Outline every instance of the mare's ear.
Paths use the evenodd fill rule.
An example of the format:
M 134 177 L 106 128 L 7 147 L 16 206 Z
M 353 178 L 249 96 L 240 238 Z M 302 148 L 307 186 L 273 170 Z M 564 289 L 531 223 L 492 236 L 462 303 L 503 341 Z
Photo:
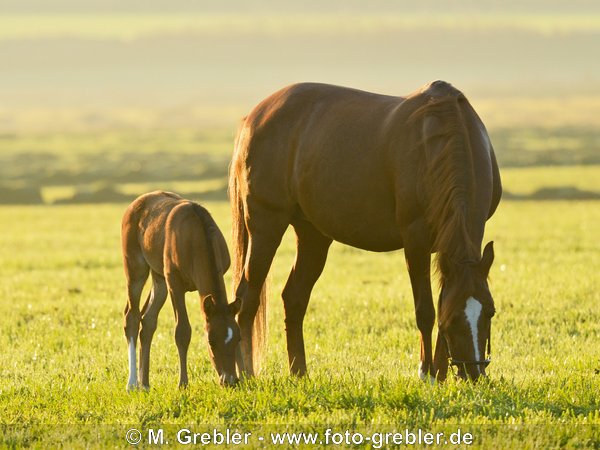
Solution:
M 239 297 L 237 297 L 234 302 L 230 303 L 228 306 L 230 313 L 234 316 L 238 314 L 241 308 L 242 303 L 242 299 Z
M 207 318 L 213 315 L 216 305 L 215 301 L 212 295 L 207 295 L 203 300 L 203 309 L 205 314 Z
M 493 241 L 490 241 L 485 247 L 481 258 L 480 267 L 483 273 L 487 276 L 488 274 L 494 259 Z

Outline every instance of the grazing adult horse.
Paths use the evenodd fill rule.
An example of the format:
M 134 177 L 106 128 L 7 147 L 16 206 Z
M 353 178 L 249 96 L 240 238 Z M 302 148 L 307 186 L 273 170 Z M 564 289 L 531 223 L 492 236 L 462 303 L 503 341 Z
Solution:
M 347 88 L 315 83 L 296 84 L 280 90 L 258 104 L 240 124 L 231 166 L 229 187 L 233 213 L 234 241 L 234 280 L 237 297 L 243 299 L 238 321 L 241 332 L 241 356 L 237 363 L 246 374 L 254 374 L 265 330 L 265 306 L 263 286 L 273 257 L 289 224 L 294 227 L 297 239 L 296 259 L 282 294 L 284 304 L 287 346 L 291 374 L 306 374 L 303 321 L 313 286 L 322 272 L 332 239 L 365 250 L 382 252 L 403 248 L 410 276 L 421 343 L 419 376 L 424 380 L 445 379 L 450 361 L 457 365 L 460 377 L 476 379 L 486 371 L 485 345 L 489 343 L 494 304 L 488 288 L 487 277 L 494 255 L 491 241 L 481 253 L 485 221 L 494 213 L 501 196 L 501 184 L 494 152 L 483 123 L 463 94 L 445 81 L 435 81 L 405 98 L 381 95 Z M 436 252 L 442 288 L 438 303 L 438 332 L 435 357 L 432 353 L 432 334 L 435 318 L 430 279 L 430 253 Z
M 228 305 L 223 277 L 230 265 L 230 257 L 224 237 L 208 211 L 201 206 L 172 193 L 157 191 L 142 195 L 130 204 L 122 218 L 122 247 L 127 286 L 128 299 L 124 314 L 124 327 L 129 349 L 129 371 L 128 390 L 136 388 L 139 382 L 143 388 L 149 388 L 149 367 L 151 342 L 157 326 L 157 318 L 169 292 L 173 305 L 176 323 L 175 336 L 180 362 L 180 372 L 179 385 L 183 387 L 188 384 L 187 365 L 187 354 L 191 336 L 191 328 L 185 304 L 185 292 L 198 291 L 201 297 L 211 361 L 217 372 L 221 383 L 231 385 L 237 382 L 235 356 L 240 337 L 239 327 L 234 319 L 240 308 L 240 299 Z M 152 276 L 152 288 L 140 312 L 140 295 L 151 270 Z M 136 373 L 136 345 L 138 334 L 141 346 L 139 374 Z

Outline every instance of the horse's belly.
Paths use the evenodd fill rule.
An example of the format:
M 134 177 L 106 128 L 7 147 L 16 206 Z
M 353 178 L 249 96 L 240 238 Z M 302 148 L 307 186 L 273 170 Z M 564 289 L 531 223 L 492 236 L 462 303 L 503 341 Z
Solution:
M 346 233 L 345 230 L 335 230 L 332 234 L 326 234 L 337 241 L 350 246 L 366 250 L 378 252 L 386 252 L 401 249 L 403 245 L 400 235 L 391 231 L 391 230 L 380 227 L 379 229 L 373 228 L 368 232 L 360 233 Z
M 355 247 L 367 250 L 380 252 L 397 250 L 403 247 L 400 229 L 396 222 L 393 204 L 386 208 L 377 208 L 377 199 L 370 204 L 346 202 L 342 199 L 332 202 L 322 203 L 323 207 L 309 206 L 301 206 L 304 217 L 325 235 L 336 241 Z

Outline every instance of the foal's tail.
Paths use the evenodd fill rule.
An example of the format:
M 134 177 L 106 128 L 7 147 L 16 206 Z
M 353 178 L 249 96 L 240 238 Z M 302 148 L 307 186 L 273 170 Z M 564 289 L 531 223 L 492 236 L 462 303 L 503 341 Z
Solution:
M 230 171 L 229 193 L 232 210 L 232 236 L 233 256 L 232 273 L 234 294 L 240 283 L 244 275 L 245 265 L 248 247 L 248 232 L 245 222 L 243 203 L 240 194 L 236 175 L 233 166 Z M 260 294 L 258 308 L 253 324 L 252 335 L 252 356 L 253 374 L 259 374 L 262 358 L 262 354 L 266 347 L 267 339 L 267 299 L 268 277 L 264 283 Z

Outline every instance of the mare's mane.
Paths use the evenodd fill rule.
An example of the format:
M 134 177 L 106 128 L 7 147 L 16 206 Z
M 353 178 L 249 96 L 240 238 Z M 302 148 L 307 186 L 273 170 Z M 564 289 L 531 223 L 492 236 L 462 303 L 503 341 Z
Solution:
M 460 306 L 460 302 L 473 290 L 473 276 L 474 264 L 480 260 L 479 252 L 471 237 L 469 216 L 473 208 L 475 187 L 472 149 L 463 108 L 461 104 L 469 103 L 464 95 L 450 86 L 446 95 L 430 97 L 427 102 L 411 115 L 410 120 L 421 125 L 422 139 L 418 144 L 425 168 L 422 179 L 425 196 L 425 214 L 427 222 L 433 234 L 433 248 L 436 252 L 436 269 L 442 286 L 447 285 L 446 281 L 452 280 L 450 291 L 445 293 L 444 305 L 440 305 L 440 323 L 444 323 Z

